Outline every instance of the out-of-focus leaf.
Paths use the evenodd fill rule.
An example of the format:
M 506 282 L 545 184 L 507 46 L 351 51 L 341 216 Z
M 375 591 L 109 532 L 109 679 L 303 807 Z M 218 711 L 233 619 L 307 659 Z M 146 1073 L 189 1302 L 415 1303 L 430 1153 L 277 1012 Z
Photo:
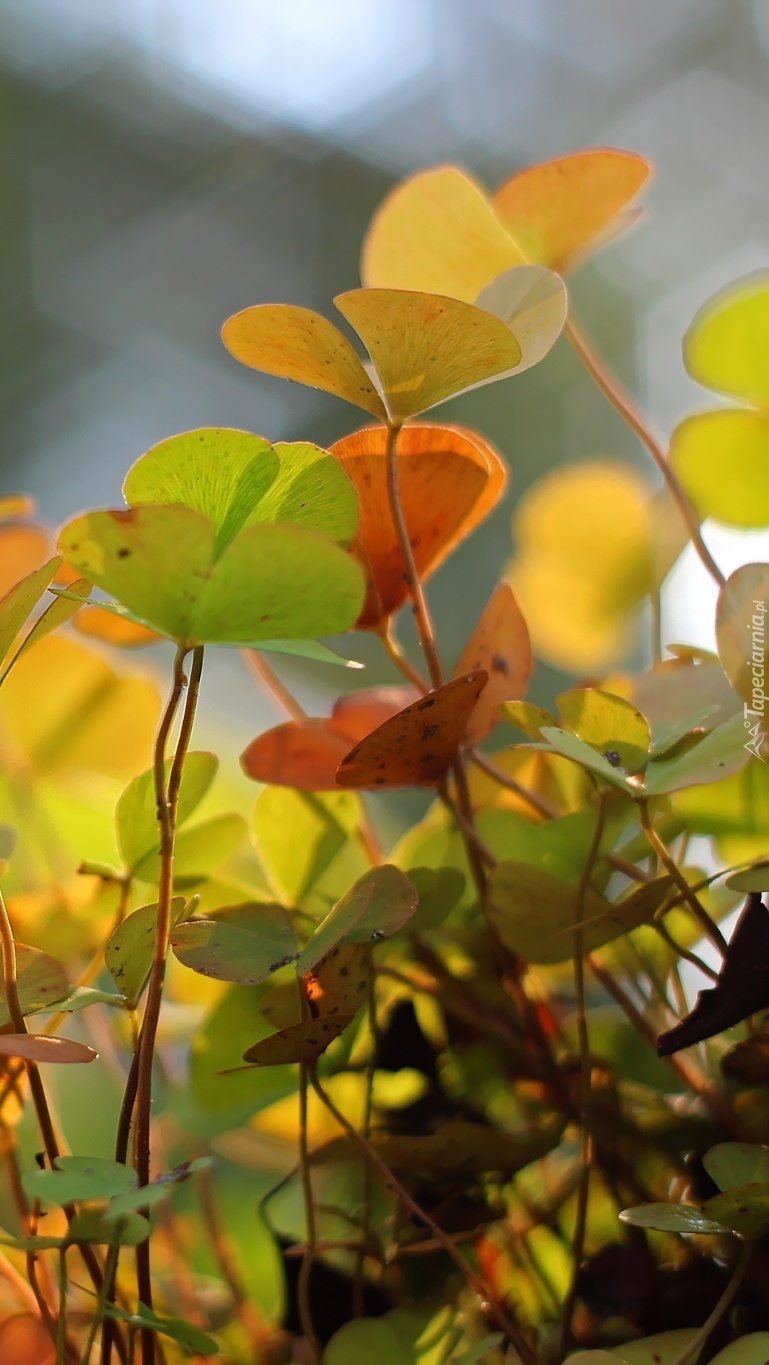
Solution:
M 453 1172 L 468 1176 L 497 1171 L 509 1176 L 550 1152 L 557 1145 L 563 1131 L 564 1120 L 557 1116 L 546 1116 L 538 1125 L 520 1134 L 503 1133 L 483 1124 L 463 1119 L 447 1119 L 438 1121 L 431 1132 L 416 1135 L 374 1134 L 372 1140 L 379 1154 L 392 1169 L 404 1174 L 424 1173 L 431 1175 Z
M 134 1170 L 129 1166 L 99 1157 L 70 1156 L 57 1158 L 55 1170 L 31 1170 L 22 1177 L 25 1191 L 31 1199 L 39 1198 L 47 1203 L 63 1205 L 76 1201 L 109 1199 L 133 1189 L 136 1180 Z
M 453 867 L 440 867 L 436 869 L 425 867 L 409 868 L 408 878 L 418 894 L 418 907 L 409 922 L 410 932 L 421 933 L 440 925 L 457 905 L 465 889 L 465 879 L 461 871 Z
M 251 307 L 229 318 L 221 331 L 224 344 L 236 360 L 262 372 L 324 390 L 364 409 L 380 420 L 386 417 L 385 407 L 352 345 L 342 333 L 322 316 L 302 307 L 280 304 Z
M 110 1219 L 101 1213 L 90 1209 L 83 1209 L 75 1217 L 69 1226 L 68 1240 L 75 1242 L 127 1246 L 134 1246 L 146 1240 L 150 1234 L 150 1222 L 138 1213 L 128 1213 L 119 1221 Z
M 65 526 L 59 538 L 62 552 L 87 578 L 114 596 L 147 624 L 185 645 L 205 643 L 251 645 L 284 637 L 303 638 L 342 633 L 354 624 L 363 602 L 363 575 L 353 558 L 331 541 L 299 527 L 251 524 L 238 534 L 216 557 L 214 528 L 207 518 L 185 507 L 149 505 L 125 510 L 88 513 Z
M 0 660 L 4 659 L 25 622 L 34 608 L 43 596 L 61 562 L 59 558 L 55 557 L 17 582 L 0 600 Z
M 723 1142 L 707 1150 L 702 1159 L 704 1168 L 722 1192 L 738 1186 L 752 1184 L 758 1182 L 769 1183 L 769 1147 L 747 1142 Z
M 612 767 L 623 769 L 625 773 L 633 773 L 646 765 L 651 739 L 648 721 L 637 708 L 623 698 L 597 688 L 581 688 L 562 693 L 557 699 L 561 717 L 580 739 L 599 751 Z
M 132 875 L 142 876 L 144 861 L 156 855 L 159 845 L 158 821 L 154 771 L 150 769 L 134 778 L 119 798 L 116 809 L 116 822 L 118 847 L 125 866 Z M 182 825 L 196 809 L 211 786 L 218 768 L 218 760 L 215 754 L 204 751 L 193 751 L 186 755 L 181 781 L 177 810 L 177 826 Z M 165 782 L 169 777 L 173 761 L 170 757 L 165 764 Z
M 497 316 L 509 326 L 520 346 L 522 355 L 516 372 L 522 372 L 537 363 L 546 356 L 559 336 L 566 320 L 568 301 L 565 287 L 559 276 L 552 271 L 535 265 L 522 265 L 508 270 L 486 286 L 475 301 L 477 306 Z
M 503 184 L 494 196 L 493 203 L 499 217 L 529 260 L 540 262 L 563 274 L 605 239 L 616 236 L 633 218 L 626 210 L 650 176 L 650 163 L 639 155 L 612 148 L 592 148 L 525 169 Z
M 243 843 L 247 834 L 247 825 L 243 816 L 236 812 L 223 812 L 193 826 L 182 829 L 176 837 L 174 864 L 174 880 L 177 887 L 189 887 L 216 872 L 237 850 Z M 159 858 L 154 855 L 142 862 L 141 876 L 144 881 L 155 882 L 159 873 Z
M 468 721 L 488 680 L 488 673 L 481 670 L 454 679 L 409 706 L 386 721 L 360 742 L 346 756 L 336 773 L 339 786 L 375 789 L 381 787 L 430 786 L 442 781 L 456 755 Z
M 755 719 L 764 719 L 764 693 L 769 645 L 769 633 L 766 629 L 766 605 L 769 600 L 769 564 L 744 564 L 731 575 L 720 591 L 716 611 L 716 634 L 719 656 L 723 669 L 739 696 L 753 712 Z
M 243 1061 L 258 1066 L 269 1066 L 300 1062 L 309 1064 L 315 1061 L 352 1021 L 352 1016 L 337 1014 L 308 1020 L 287 1027 L 255 1043 L 243 1053 Z
M 137 1329 L 147 1327 L 179 1344 L 187 1354 L 206 1357 L 217 1354 L 220 1349 L 219 1343 L 208 1333 L 183 1319 L 174 1317 L 161 1317 L 139 1302 L 137 1311 L 130 1313 L 113 1304 L 108 1306 L 107 1311 L 109 1315 L 127 1323 L 130 1327 Z
M 0 685 L 4 682 L 13 667 L 25 652 L 68 621 L 81 609 L 77 599 L 85 600 L 90 592 L 90 583 L 84 579 L 78 579 L 71 584 L 70 591 L 72 596 L 68 598 L 57 597 L 46 608 L 30 630 L 19 649 L 6 666 L 0 678 Z
M 121 994 L 134 1003 L 139 999 L 151 967 L 157 922 L 158 904 L 154 903 L 134 911 L 123 920 L 112 933 L 105 948 L 105 963 Z M 185 901 L 181 896 L 172 901 L 172 922 L 176 923 L 185 911 Z
M 727 1231 L 725 1225 L 705 1216 L 700 1207 L 686 1204 L 660 1203 L 644 1204 L 622 1211 L 619 1216 L 621 1220 L 632 1225 L 661 1231 L 683 1234 L 721 1234 Z
M 385 864 L 370 870 L 360 878 L 317 928 L 297 960 L 297 972 L 306 973 L 318 964 L 334 947 L 382 939 L 398 931 L 407 923 L 416 910 L 418 901 L 417 892 L 407 877 L 393 864 Z
M 70 989 L 63 966 L 56 959 L 36 949 L 16 943 L 16 966 L 17 992 L 22 1015 L 32 1014 L 61 999 Z M 5 995 L 3 991 L 0 995 L 0 1026 L 10 1024 L 11 1018 Z
M 681 1328 L 659 1333 L 624 1344 L 616 1349 L 626 1365 L 673 1365 L 678 1358 L 692 1341 L 696 1333 L 695 1328 Z
M 684 337 L 683 354 L 688 373 L 699 383 L 718 392 L 735 397 L 761 408 L 769 408 L 769 273 L 757 272 L 732 282 L 709 299 L 698 312 Z
M 257 849 L 268 881 L 276 894 L 291 904 L 298 904 L 322 874 L 356 828 L 360 812 L 358 800 L 353 794 L 343 792 L 313 795 L 279 787 L 268 787 L 260 794 L 254 810 L 253 827 Z
M 100 605 L 88 605 L 79 610 L 74 622 L 75 629 L 81 634 L 120 648 L 133 649 L 156 643 L 163 638 L 157 632 L 135 620 L 128 614 L 119 614 Z
M 503 581 L 494 591 L 461 655 L 455 670 L 455 676 L 485 670 L 489 679 L 467 724 L 465 735 L 466 742 L 473 745 L 482 742 L 501 719 L 502 704 L 523 695 L 532 669 L 532 652 L 526 624 L 508 584 Z
M 753 1240 L 764 1236 L 769 1230 L 769 1181 L 762 1182 L 730 1188 L 708 1199 L 702 1206 L 704 1214 L 741 1237 Z
M 689 416 L 676 427 L 671 437 L 670 460 L 679 480 L 702 519 L 711 517 L 728 526 L 750 529 L 769 526 L 769 492 L 765 481 L 757 476 L 757 471 L 765 468 L 769 459 L 769 415 L 762 412 L 722 409 Z
M 20 580 L 36 570 L 50 555 L 50 544 L 48 535 L 38 526 L 11 524 L 0 527 L 0 597 L 4 597 Z
M 245 985 L 255 985 L 298 956 L 295 928 L 292 917 L 282 906 L 251 904 L 221 910 L 213 920 L 194 921 L 177 925 L 171 936 L 171 945 L 176 956 L 184 965 L 201 974 L 217 980 L 236 982 Z
M 398 434 L 396 452 L 400 501 L 419 577 L 425 581 L 461 541 L 484 520 L 501 498 L 507 483 L 507 469 L 494 447 L 475 433 L 457 426 L 410 423 Z M 330 449 L 355 487 L 360 501 L 360 521 L 354 549 L 367 577 L 367 598 L 357 626 L 375 629 L 407 600 L 408 592 L 396 529 L 390 511 L 387 478 L 387 428 L 367 427 L 335 443 Z
M 333 1335 L 324 1353 L 325 1365 L 361 1365 L 362 1360 L 368 1365 L 412 1365 L 414 1354 L 401 1342 L 391 1326 L 384 1320 L 361 1318 L 347 1323 Z
M 459 394 L 514 373 L 522 365 L 522 349 L 509 327 L 492 313 L 450 297 L 412 291 L 373 288 L 353 291 L 335 297 L 336 307 L 364 341 L 379 379 L 390 419 L 399 423 Z
M 12 1361 L 19 1365 L 54 1365 L 56 1348 L 45 1325 L 40 1317 L 25 1313 L 19 1313 L 5 1318 L 0 1327 L 0 1352 L 8 1361 Z
M 769 1357 L 769 1331 L 750 1333 L 733 1342 L 718 1353 L 712 1358 L 711 1365 L 765 1365 Z

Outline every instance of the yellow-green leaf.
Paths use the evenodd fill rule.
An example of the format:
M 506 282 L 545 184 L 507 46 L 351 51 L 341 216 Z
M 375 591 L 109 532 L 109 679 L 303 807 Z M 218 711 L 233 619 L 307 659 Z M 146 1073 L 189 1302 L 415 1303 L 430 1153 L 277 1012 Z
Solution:
M 716 634 L 719 657 L 724 671 L 738 695 L 754 713 L 754 719 L 764 718 L 767 690 L 767 656 L 769 649 L 767 622 L 767 604 L 769 600 L 769 564 L 756 563 L 742 565 L 728 579 L 720 591 L 716 611 Z
M 692 377 L 706 387 L 740 399 L 761 408 L 769 408 L 769 273 L 762 271 L 736 280 L 710 298 L 697 313 L 684 338 L 683 352 L 687 370 Z
M 735 409 L 723 409 L 689 416 L 677 426 L 671 437 L 670 461 L 681 483 L 702 519 L 711 517 L 728 526 L 750 529 L 769 526 L 769 414 Z

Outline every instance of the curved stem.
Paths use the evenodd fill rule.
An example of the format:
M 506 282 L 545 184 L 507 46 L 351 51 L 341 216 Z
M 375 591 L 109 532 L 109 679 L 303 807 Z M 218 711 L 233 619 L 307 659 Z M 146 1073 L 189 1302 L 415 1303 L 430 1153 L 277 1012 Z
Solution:
M 307 1124 L 308 1071 L 306 1063 L 299 1063 L 299 1096 L 300 1104 L 299 1127 L 300 1169 L 306 1228 L 305 1244 L 301 1263 L 297 1289 L 298 1309 L 302 1329 L 315 1365 L 322 1365 L 322 1349 L 314 1328 L 310 1296 L 310 1283 L 317 1240 L 314 1200 L 309 1160 Z
M 393 623 L 391 617 L 387 622 L 385 629 L 379 633 L 384 649 L 395 666 L 413 685 L 421 693 L 426 693 L 429 689 L 429 684 L 411 663 L 395 635 Z
M 574 350 L 603 394 L 646 448 L 661 474 L 686 526 L 693 545 L 706 570 L 720 588 L 726 579 L 712 557 L 702 537 L 699 521 L 662 448 L 631 399 L 591 345 L 571 315 L 566 324 L 566 334 Z
M 404 573 L 415 616 L 416 625 L 432 686 L 436 688 L 443 684 L 444 678 L 433 626 L 423 588 L 414 558 L 413 551 L 400 499 L 397 445 L 400 426 L 392 424 L 388 426 L 386 453 L 388 501 L 404 569 Z
M 707 1342 L 712 1332 L 725 1315 L 744 1281 L 750 1264 L 754 1248 L 753 1243 L 747 1240 L 742 1246 L 739 1258 L 733 1275 L 720 1298 L 705 1322 L 699 1329 L 688 1345 L 676 1358 L 672 1365 L 685 1365 L 692 1357 L 696 1357 Z
M 639 798 L 637 802 L 641 821 L 648 843 L 678 888 L 684 901 L 704 932 L 721 954 L 725 954 L 727 950 L 727 943 L 718 926 L 714 923 L 701 904 L 662 839 L 654 828 L 649 811 L 647 798 Z
M 292 720 L 301 721 L 307 719 L 307 713 L 261 654 L 255 649 L 242 650 L 243 657 L 249 670 L 259 683 L 273 698 Z

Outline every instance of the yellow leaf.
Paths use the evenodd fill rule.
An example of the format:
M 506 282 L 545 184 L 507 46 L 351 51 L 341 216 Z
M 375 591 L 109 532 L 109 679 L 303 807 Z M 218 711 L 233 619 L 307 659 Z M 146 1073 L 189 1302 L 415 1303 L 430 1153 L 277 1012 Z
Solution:
M 699 383 L 718 392 L 736 397 L 761 408 L 769 408 L 769 273 L 758 272 L 731 283 L 708 300 L 697 313 L 683 340 L 683 353 L 688 373 Z
M 671 436 L 670 461 L 679 479 L 701 518 L 712 517 L 726 525 L 750 529 L 769 525 L 769 414 L 735 409 L 724 409 L 693 415 L 681 422 Z

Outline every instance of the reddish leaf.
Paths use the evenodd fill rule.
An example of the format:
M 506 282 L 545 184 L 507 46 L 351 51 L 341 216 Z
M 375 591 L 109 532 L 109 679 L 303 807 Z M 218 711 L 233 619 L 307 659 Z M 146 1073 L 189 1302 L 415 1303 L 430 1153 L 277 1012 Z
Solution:
M 73 1040 L 40 1034 L 14 1033 L 0 1034 L 0 1055 L 19 1058 L 36 1063 L 48 1062 L 53 1063 L 88 1063 L 94 1061 L 98 1056 L 97 1050 Z
M 241 764 L 247 776 L 257 781 L 282 785 L 309 791 L 337 790 L 336 771 L 353 743 L 357 742 L 418 696 L 411 687 L 383 687 L 363 690 L 338 699 L 329 718 L 289 722 L 267 731 L 252 742 L 241 757 Z
M 96 605 L 91 605 L 81 608 L 73 623 L 75 629 L 82 634 L 121 648 L 134 648 L 157 642 L 163 637 L 149 627 Z
M 9 1365 L 53 1365 L 56 1357 L 56 1348 L 47 1329 L 41 1319 L 30 1314 L 18 1314 L 5 1319 L 0 1328 L 0 1358 Z
M 491 731 L 501 718 L 501 707 L 504 702 L 520 699 L 524 694 L 532 666 L 532 653 L 527 626 L 510 587 L 505 581 L 498 585 L 488 602 L 471 637 L 463 651 L 455 671 L 455 676 L 482 669 L 488 673 L 489 680 L 468 722 L 465 737 L 467 744 L 479 744 Z
M 415 424 L 406 426 L 399 435 L 397 450 L 399 494 L 417 568 L 422 579 L 428 578 L 458 544 L 490 513 L 504 492 L 508 475 L 503 461 L 491 445 L 463 427 Z M 368 576 L 368 594 L 357 624 L 359 628 L 381 629 L 386 619 L 406 602 L 408 595 L 396 531 L 389 509 L 386 460 L 387 428 L 378 426 L 361 429 L 330 447 L 358 492 L 361 516 L 354 550 Z
M 436 785 L 442 781 L 456 754 L 469 718 L 488 679 L 488 674 L 483 670 L 455 679 L 402 710 L 366 737 L 346 756 L 337 773 L 338 784 L 345 787 L 368 788 Z

